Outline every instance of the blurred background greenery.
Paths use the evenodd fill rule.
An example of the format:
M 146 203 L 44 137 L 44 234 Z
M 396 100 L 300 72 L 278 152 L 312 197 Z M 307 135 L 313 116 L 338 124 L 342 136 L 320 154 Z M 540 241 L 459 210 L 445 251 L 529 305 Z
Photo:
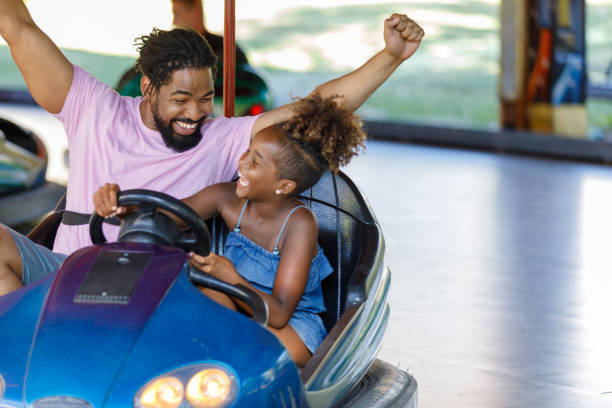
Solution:
M 497 78 L 499 71 L 499 0 L 372 1 L 358 0 L 296 0 L 290 2 L 237 0 L 237 40 L 272 89 L 277 104 L 285 103 L 293 96 L 305 96 L 318 84 L 356 68 L 383 46 L 382 27 L 384 19 L 394 12 L 406 13 L 424 27 L 426 36 L 418 52 L 395 73 L 367 102 L 358 112 L 365 118 L 372 119 L 491 129 L 498 128 Z M 84 67 L 106 83 L 114 85 L 123 72 L 133 64 L 136 55 L 131 45 L 137 35 L 148 33 L 152 27 L 168 28 L 170 24 L 170 5 L 166 0 L 95 1 L 60 0 L 52 2 L 45 0 L 30 0 L 28 5 L 36 21 L 62 48 L 71 61 Z M 612 60 L 612 0 L 587 0 L 587 55 L 589 80 L 598 83 L 606 82 L 605 72 Z M 612 129 L 612 101 L 589 99 L 587 105 L 591 137 L 596 137 L 601 129 Z M 25 85 L 11 58 L 7 47 L 0 44 L 0 89 L 24 89 Z M 223 1 L 206 0 L 207 25 L 212 32 L 222 32 Z

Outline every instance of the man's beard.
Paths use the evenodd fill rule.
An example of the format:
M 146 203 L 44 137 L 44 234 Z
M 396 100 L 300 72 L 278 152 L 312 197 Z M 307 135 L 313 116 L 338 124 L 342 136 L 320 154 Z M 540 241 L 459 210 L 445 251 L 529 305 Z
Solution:
M 206 117 L 205 115 L 197 121 L 193 121 L 188 119 L 176 118 L 169 121 L 167 125 L 162 120 L 159 115 L 158 103 L 154 103 L 151 108 L 155 124 L 162 137 L 164 142 L 167 147 L 179 153 L 184 152 L 198 145 L 198 144 L 202 138 L 201 129 Z M 179 121 L 192 124 L 197 123 L 193 133 L 190 135 L 181 135 L 176 133 L 173 129 L 172 125 L 174 121 Z

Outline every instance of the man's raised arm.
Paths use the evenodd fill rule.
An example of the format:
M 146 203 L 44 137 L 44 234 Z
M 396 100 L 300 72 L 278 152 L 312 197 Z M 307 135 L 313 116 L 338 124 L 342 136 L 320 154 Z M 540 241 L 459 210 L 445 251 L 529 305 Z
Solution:
M 29 90 L 36 102 L 50 113 L 60 113 L 72 83 L 73 75 L 73 66 L 65 57 L 51 39 L 36 26 L 22 0 L 0 0 L 0 34 L 8 44 L 12 55 L 25 80 Z
M 384 32 L 385 48 L 372 57 L 362 66 L 350 73 L 316 87 L 313 93 L 318 92 L 324 97 L 338 95 L 346 108 L 353 111 L 359 108 L 367 99 L 397 68 L 404 61 L 412 56 L 419 46 L 424 33 L 422 28 L 416 23 L 405 15 L 393 14 L 384 22 Z M 262 129 L 289 119 L 293 114 L 290 103 L 262 114 L 255 123 L 253 129 L 253 135 Z

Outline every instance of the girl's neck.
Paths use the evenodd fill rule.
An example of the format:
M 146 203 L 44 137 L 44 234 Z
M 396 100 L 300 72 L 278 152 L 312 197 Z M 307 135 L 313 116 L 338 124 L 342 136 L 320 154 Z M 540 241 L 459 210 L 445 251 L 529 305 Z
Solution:
M 268 201 L 258 201 L 250 200 L 248 205 L 255 214 L 260 217 L 265 218 L 274 218 L 279 216 L 279 214 L 282 214 L 286 211 L 300 204 L 300 201 L 294 197 L 286 198 L 276 199 Z

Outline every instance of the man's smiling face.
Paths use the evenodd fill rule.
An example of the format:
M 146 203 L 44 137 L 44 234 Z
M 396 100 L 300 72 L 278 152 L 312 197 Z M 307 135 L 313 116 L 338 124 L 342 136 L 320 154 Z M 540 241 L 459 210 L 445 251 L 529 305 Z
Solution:
M 154 123 L 145 123 L 149 127 L 155 128 L 160 132 L 165 143 L 168 147 L 178 152 L 186 151 L 196 146 L 201 139 L 201 128 L 204 122 L 213 113 L 214 83 L 211 68 L 200 69 L 187 68 L 173 72 L 169 83 L 162 86 L 147 97 L 151 98 L 150 109 L 150 120 Z

